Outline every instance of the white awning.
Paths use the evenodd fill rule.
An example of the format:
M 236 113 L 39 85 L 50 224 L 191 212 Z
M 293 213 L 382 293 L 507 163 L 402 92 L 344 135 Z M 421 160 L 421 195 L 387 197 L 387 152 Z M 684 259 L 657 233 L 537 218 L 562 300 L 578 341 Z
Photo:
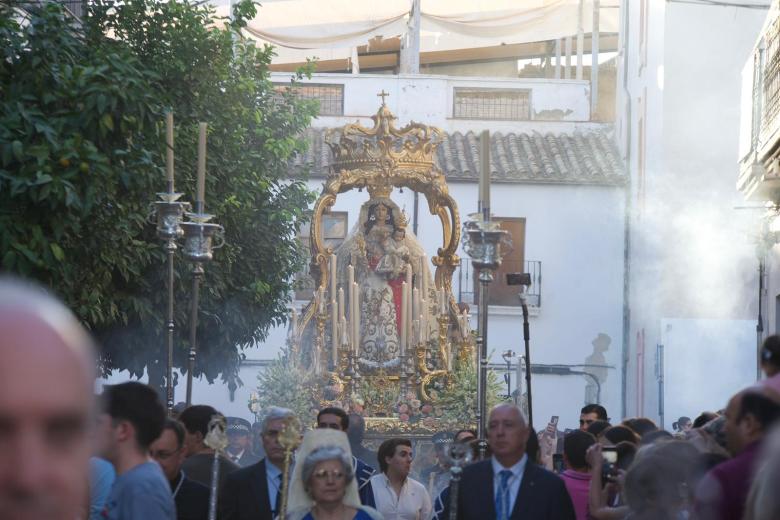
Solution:
M 389 0 L 356 2 L 352 0 L 281 0 L 263 3 L 258 9 L 258 14 L 245 29 L 246 34 L 260 41 L 278 46 L 274 63 L 302 62 L 308 57 L 315 56 L 322 60 L 351 57 L 352 48 L 366 44 L 375 37 L 393 38 L 406 34 L 411 0 Z M 421 0 L 421 32 L 420 52 L 440 51 L 552 40 L 577 34 L 580 0 Z M 619 23 L 619 0 L 602 0 L 599 25 L 601 33 L 617 33 Z M 584 34 L 592 33 L 593 0 L 582 0 L 582 22 Z M 227 7 L 219 7 L 218 12 L 223 15 L 227 14 Z

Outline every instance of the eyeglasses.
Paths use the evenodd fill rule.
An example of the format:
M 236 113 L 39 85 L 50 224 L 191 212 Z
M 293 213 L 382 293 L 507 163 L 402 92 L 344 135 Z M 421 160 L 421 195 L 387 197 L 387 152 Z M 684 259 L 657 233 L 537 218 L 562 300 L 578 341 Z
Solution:
M 330 478 L 334 480 L 339 480 L 344 479 L 345 475 L 342 471 L 338 470 L 326 470 L 322 470 L 314 471 L 313 475 L 316 479 L 321 480 L 326 480 Z
M 182 449 L 176 449 L 178 450 L 170 451 L 161 450 L 155 451 L 151 451 L 150 454 L 154 460 L 166 460 L 178 454 Z

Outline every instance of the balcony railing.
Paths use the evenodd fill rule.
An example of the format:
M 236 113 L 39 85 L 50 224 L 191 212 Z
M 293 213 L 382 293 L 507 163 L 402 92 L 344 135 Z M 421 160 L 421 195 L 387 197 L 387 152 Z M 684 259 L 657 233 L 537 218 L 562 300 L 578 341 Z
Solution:
M 752 86 L 743 92 L 743 100 L 750 101 L 751 111 L 742 117 L 751 117 L 751 124 L 742 131 L 750 134 L 743 135 L 741 141 L 743 145 L 740 151 L 739 175 L 737 184 L 740 191 L 750 200 L 763 201 L 780 201 L 780 166 L 778 148 L 780 141 L 780 16 L 773 10 L 774 19 L 770 19 L 753 50 L 748 62 L 752 69 Z
M 780 17 L 769 26 L 765 35 L 765 40 L 766 44 L 765 51 L 765 66 L 762 72 L 763 80 L 763 102 L 762 127 L 766 127 L 772 123 L 780 110 Z
M 476 286 L 474 278 L 474 271 L 470 263 L 464 259 L 456 274 L 455 279 L 457 283 L 458 302 L 462 302 L 471 305 L 475 303 L 474 287 Z M 541 307 L 541 294 L 542 272 L 541 261 L 528 260 L 524 262 L 524 272 L 531 274 L 531 284 L 526 291 L 527 302 L 530 307 Z M 499 284 L 506 285 L 506 280 L 496 278 L 492 284 Z M 516 303 L 511 306 L 520 306 L 519 297 Z M 521 289 L 518 285 L 517 289 L 518 295 Z

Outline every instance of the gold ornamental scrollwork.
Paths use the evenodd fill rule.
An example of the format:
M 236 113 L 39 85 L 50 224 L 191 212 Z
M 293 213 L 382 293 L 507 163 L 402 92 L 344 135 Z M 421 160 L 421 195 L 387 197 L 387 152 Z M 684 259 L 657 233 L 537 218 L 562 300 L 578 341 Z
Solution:
M 310 235 L 311 261 L 310 265 L 316 293 L 319 288 L 326 290 L 331 287 L 331 266 L 334 250 L 325 243 L 323 235 L 323 216 L 331 211 L 339 195 L 352 190 L 367 190 L 371 198 L 389 198 L 394 188 L 405 188 L 424 195 L 430 213 L 441 223 L 442 241 L 431 261 L 435 269 L 433 281 L 436 289 L 445 289 L 447 316 L 440 324 L 433 357 L 438 359 L 429 368 L 426 358 L 426 344 L 410 348 L 409 372 L 383 378 L 381 374 L 357 374 L 353 369 L 355 360 L 346 353 L 349 347 L 339 344 L 328 369 L 321 374 L 329 391 L 320 396 L 322 404 L 350 399 L 367 383 L 384 388 L 414 388 L 424 402 L 434 401 L 427 387 L 433 382 L 443 380 L 446 385 L 451 384 L 452 365 L 460 362 L 468 345 L 453 344 L 451 353 L 445 346 L 450 341 L 449 328 L 460 329 L 459 321 L 453 318 L 460 314 L 452 295 L 452 277 L 461 260 L 456 253 L 460 240 L 461 225 L 457 204 L 449 192 L 445 177 L 436 164 L 436 150 L 444 137 L 440 128 L 412 122 L 401 128 L 395 126 L 396 118 L 384 103 L 372 117 L 373 125 L 370 129 L 356 122 L 326 132 L 325 141 L 330 149 L 332 157 L 321 194 L 313 206 Z M 335 340 L 327 341 L 328 331 L 323 331 L 314 300 L 304 308 L 297 330 L 290 337 L 295 344 L 316 339 L 321 354 L 333 346 Z M 333 305 L 333 297 L 324 304 L 326 314 L 328 305 Z M 369 410 L 380 414 L 389 410 Z M 366 403 L 366 412 L 373 406 Z

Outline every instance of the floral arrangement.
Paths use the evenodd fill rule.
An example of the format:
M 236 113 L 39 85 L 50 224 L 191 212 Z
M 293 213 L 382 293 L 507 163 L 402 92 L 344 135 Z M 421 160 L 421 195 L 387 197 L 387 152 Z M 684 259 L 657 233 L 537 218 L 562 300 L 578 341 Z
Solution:
M 436 427 L 438 416 L 442 411 L 430 403 L 423 404 L 414 392 L 407 392 L 396 404 L 395 408 L 398 418 L 401 422 L 420 425 L 430 429 Z

